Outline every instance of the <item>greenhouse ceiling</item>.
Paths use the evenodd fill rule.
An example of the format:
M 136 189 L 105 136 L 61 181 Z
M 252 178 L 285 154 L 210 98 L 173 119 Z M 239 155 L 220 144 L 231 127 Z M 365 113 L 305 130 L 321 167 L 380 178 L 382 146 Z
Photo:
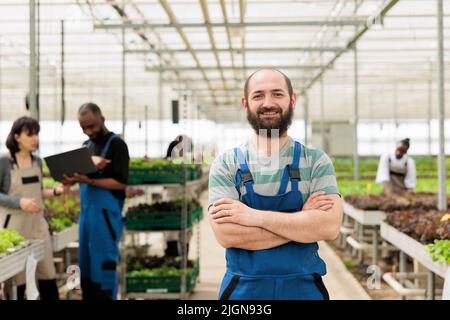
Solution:
M 293 79 L 295 90 L 300 97 L 297 117 L 301 117 L 306 94 L 309 99 L 309 117 L 319 120 L 322 95 L 326 120 L 347 120 L 353 116 L 355 100 L 355 65 L 357 70 L 358 112 L 361 119 L 425 119 L 437 117 L 437 89 L 438 69 L 436 0 L 381 1 L 377 0 L 287 0 L 277 1 L 255 0 L 118 0 L 36 0 L 36 27 L 39 61 L 40 118 L 50 120 L 60 118 L 63 75 L 67 119 L 74 118 L 78 106 L 87 101 L 98 102 L 111 118 L 119 119 L 126 104 L 126 119 L 142 119 L 144 107 L 148 105 L 150 119 L 166 117 L 161 110 L 170 108 L 170 100 L 185 95 L 199 107 L 203 117 L 225 122 L 241 120 L 240 101 L 245 78 L 256 69 L 268 66 L 277 67 Z M 0 5 L 0 119 L 11 119 L 24 112 L 29 77 L 30 27 L 29 0 L 1 0 Z M 445 67 L 449 57 L 447 41 L 450 18 L 450 2 L 444 0 Z

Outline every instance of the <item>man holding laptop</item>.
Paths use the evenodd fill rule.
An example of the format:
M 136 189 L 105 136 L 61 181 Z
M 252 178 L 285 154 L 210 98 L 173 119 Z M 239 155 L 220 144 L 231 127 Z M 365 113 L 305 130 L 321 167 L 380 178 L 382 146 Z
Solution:
M 81 106 L 78 113 L 78 119 L 83 132 L 90 138 L 83 145 L 90 150 L 94 162 L 97 168 L 97 172 L 86 175 L 76 173 L 72 176 L 65 175 L 62 183 L 70 185 L 80 183 L 80 196 L 81 208 L 79 224 L 79 261 L 81 276 L 81 287 L 84 300 L 101 300 L 116 299 L 118 284 L 117 263 L 119 259 L 119 244 L 123 228 L 122 212 L 127 188 L 129 161 L 129 154 L 127 145 L 121 138 L 106 128 L 105 120 L 99 107 L 93 103 L 86 103 Z

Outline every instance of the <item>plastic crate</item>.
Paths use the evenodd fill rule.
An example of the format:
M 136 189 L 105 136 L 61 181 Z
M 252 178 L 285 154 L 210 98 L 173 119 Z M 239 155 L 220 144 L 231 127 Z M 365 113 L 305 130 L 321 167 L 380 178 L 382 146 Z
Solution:
M 58 252 L 66 248 L 69 244 L 73 242 L 78 241 L 78 224 L 73 224 L 73 225 L 59 232 L 54 233 L 51 237 L 53 252 Z
M 183 183 L 184 179 L 184 169 L 181 165 L 179 166 L 174 166 L 170 168 L 165 168 L 163 169 L 158 167 L 144 168 L 130 168 L 129 171 L 128 185 L 151 184 L 170 184 Z M 199 176 L 196 168 L 187 168 L 187 174 L 186 181 L 197 180 Z
M 179 293 L 181 285 L 181 276 L 129 276 L 127 273 L 126 278 L 127 293 L 150 293 L 155 292 L 162 293 Z M 186 278 L 186 291 L 191 292 L 194 290 L 197 280 L 199 273 L 199 264 L 198 260 L 197 260 L 192 271 L 187 273 Z
M 181 218 L 183 213 L 180 211 L 174 211 L 172 212 L 163 212 L 141 213 L 127 213 L 126 218 L 126 228 L 129 230 L 178 230 L 182 228 Z M 200 207 L 195 210 L 188 212 L 187 226 L 185 227 L 190 228 L 195 223 L 201 220 L 203 216 L 203 209 Z

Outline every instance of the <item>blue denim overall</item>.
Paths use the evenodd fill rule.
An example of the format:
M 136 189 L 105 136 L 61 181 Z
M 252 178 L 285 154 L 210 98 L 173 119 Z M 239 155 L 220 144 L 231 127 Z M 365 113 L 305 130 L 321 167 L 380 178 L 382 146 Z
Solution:
M 109 190 L 80 183 L 80 198 L 81 206 L 79 222 L 79 263 L 81 276 L 81 280 L 87 280 L 100 286 L 101 290 L 111 293 L 112 299 L 116 299 L 118 288 L 118 276 L 116 268 L 119 258 L 119 243 L 123 229 L 122 209 L 125 201 L 115 198 Z M 102 152 L 103 158 L 108 151 L 111 141 L 117 137 L 114 133 L 108 140 Z M 85 146 L 89 148 L 91 143 L 90 140 Z
M 317 300 L 328 299 L 328 294 L 321 277 L 327 272 L 325 264 L 318 254 L 318 243 L 300 243 L 292 241 L 271 249 L 253 251 L 235 248 L 226 249 L 227 270 L 223 279 L 219 295 L 220 299 L 270 300 L 281 299 L 285 300 L 308 299 L 313 299 Z M 241 201 L 251 208 L 270 211 L 284 212 L 288 214 L 301 214 L 303 202 L 299 187 L 299 166 L 301 150 L 301 144 L 295 141 L 294 156 L 292 164 L 285 167 L 279 190 L 275 196 L 267 196 L 256 193 L 253 188 L 253 179 L 242 151 L 238 148 L 233 149 L 239 162 L 239 168 L 236 174 L 236 185 Z M 240 191 L 241 181 L 245 187 L 247 193 L 241 197 Z M 286 193 L 286 188 L 289 181 L 291 182 L 291 191 Z

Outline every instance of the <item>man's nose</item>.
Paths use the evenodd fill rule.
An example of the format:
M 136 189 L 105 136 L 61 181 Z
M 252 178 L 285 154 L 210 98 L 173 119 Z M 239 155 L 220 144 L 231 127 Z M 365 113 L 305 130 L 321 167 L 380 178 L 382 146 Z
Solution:
M 264 106 L 269 107 L 273 106 L 272 105 L 273 100 L 271 95 L 266 95 L 264 99 Z

